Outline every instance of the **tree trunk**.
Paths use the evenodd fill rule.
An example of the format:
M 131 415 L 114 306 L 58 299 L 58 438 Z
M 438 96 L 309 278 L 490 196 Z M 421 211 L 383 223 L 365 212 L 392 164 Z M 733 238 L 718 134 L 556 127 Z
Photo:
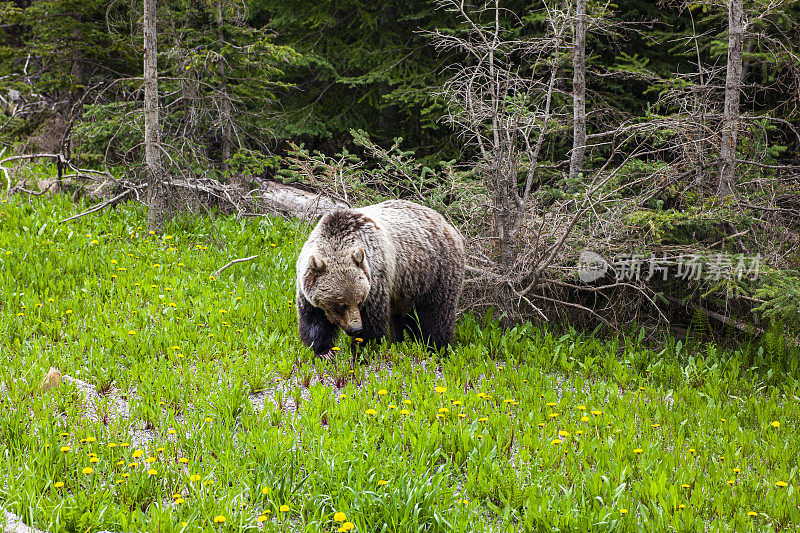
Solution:
M 737 141 L 737 132 L 739 120 L 739 106 L 743 64 L 743 37 L 744 17 L 743 0 L 728 0 L 728 51 L 723 122 L 722 127 L 720 153 L 720 172 L 717 193 L 718 198 L 724 198 L 735 195 L 736 186 L 735 181 L 735 161 Z
M 230 167 L 228 161 L 231 154 L 231 127 L 232 113 L 230 97 L 228 93 L 227 82 L 226 67 L 223 55 L 223 50 L 226 43 L 224 33 L 224 29 L 222 9 L 222 0 L 217 0 L 215 6 L 215 16 L 219 43 L 220 55 L 218 62 L 218 73 L 220 77 L 220 96 L 221 100 L 220 104 L 221 114 L 220 119 L 222 123 L 221 154 L 221 167 L 224 172 Z
M 576 179 L 582 168 L 586 146 L 586 131 L 585 68 L 586 14 L 586 0 L 576 0 L 576 18 L 574 28 L 573 62 L 573 144 L 570 161 L 569 176 L 571 180 Z
M 161 161 L 160 144 L 157 57 L 156 8 L 156 0 L 144 0 L 144 94 L 145 154 L 148 183 L 147 193 L 148 205 L 148 226 L 150 230 L 161 233 L 171 214 L 169 198 L 170 191 L 166 183 Z

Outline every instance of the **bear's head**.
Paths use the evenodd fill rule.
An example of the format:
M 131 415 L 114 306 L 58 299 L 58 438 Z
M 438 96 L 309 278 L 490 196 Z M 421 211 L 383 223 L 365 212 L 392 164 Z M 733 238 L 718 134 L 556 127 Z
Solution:
M 366 299 L 370 290 L 370 272 L 364 249 L 359 247 L 338 258 L 322 257 L 318 255 L 311 255 L 308 260 L 306 274 L 303 280 L 304 293 L 311 304 L 323 311 L 330 322 L 341 327 L 348 335 L 357 336 L 363 329 L 360 307 Z

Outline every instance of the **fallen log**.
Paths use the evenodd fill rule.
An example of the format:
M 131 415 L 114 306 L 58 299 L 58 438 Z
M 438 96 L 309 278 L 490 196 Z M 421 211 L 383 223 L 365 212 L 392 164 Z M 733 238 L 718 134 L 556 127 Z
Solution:
M 285 217 L 299 218 L 308 221 L 315 221 L 327 212 L 338 207 L 346 208 L 350 207 L 345 203 L 328 197 L 296 186 L 271 181 L 264 183 L 261 189 L 251 197 L 259 203 L 268 212 Z M 261 213 L 245 213 L 245 216 L 261 216 Z

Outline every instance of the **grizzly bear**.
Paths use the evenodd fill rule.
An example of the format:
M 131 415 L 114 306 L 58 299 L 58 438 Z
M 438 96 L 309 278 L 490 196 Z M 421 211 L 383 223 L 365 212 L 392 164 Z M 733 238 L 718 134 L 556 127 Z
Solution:
M 465 266 L 464 240 L 459 231 L 434 210 L 408 201 L 392 200 L 361 208 L 333 210 L 322 217 L 304 245 L 296 263 L 296 301 L 301 341 L 318 356 L 329 357 L 340 328 L 352 337 L 365 341 L 382 338 L 390 332 L 392 342 L 401 342 L 406 332 L 421 336 L 421 340 L 438 349 L 451 343 L 454 336 L 456 311 L 462 289 Z

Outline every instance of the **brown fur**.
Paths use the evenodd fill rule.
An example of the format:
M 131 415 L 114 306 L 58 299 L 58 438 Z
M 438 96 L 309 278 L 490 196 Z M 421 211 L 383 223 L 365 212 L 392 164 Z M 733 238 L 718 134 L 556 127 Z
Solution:
M 336 210 L 324 216 L 309 237 L 297 261 L 297 305 L 301 340 L 321 356 L 330 350 L 341 326 L 350 335 L 368 340 L 381 338 L 390 332 L 393 342 L 402 340 L 405 332 L 411 332 L 438 349 L 453 341 L 456 310 L 463 283 L 465 259 L 462 236 L 441 215 L 426 207 L 406 201 L 395 200 L 359 209 Z

